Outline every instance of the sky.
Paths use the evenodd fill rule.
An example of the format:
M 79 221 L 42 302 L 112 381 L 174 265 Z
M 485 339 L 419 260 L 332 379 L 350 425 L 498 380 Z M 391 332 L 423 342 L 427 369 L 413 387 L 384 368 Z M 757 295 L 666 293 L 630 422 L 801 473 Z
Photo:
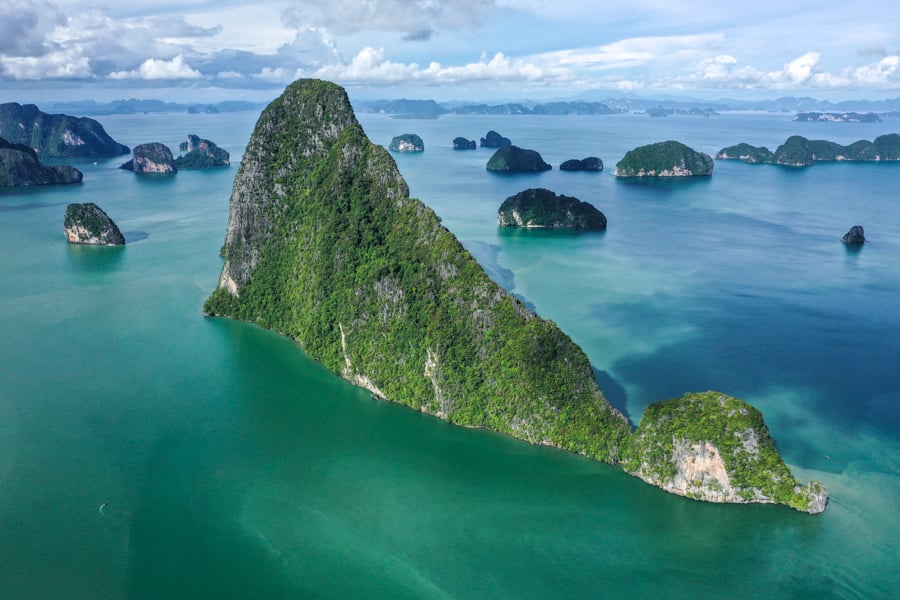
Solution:
M 810 96 L 822 99 L 876 99 L 900 97 L 900 4 L 878 0 L 791 0 L 741 2 L 665 0 L 317 0 L 290 1 L 200 0 L 155 0 L 148 2 L 73 0 L 0 0 L 0 101 L 157 98 L 173 101 L 270 100 L 295 78 L 312 77 L 338 82 L 358 99 L 418 98 L 445 101 L 513 101 L 574 98 L 595 99 L 631 94 L 648 97 L 747 98 Z

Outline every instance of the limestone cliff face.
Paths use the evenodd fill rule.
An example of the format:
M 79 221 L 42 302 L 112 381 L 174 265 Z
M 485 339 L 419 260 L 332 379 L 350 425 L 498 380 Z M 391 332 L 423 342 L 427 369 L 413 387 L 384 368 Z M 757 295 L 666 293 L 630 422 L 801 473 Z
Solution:
M 630 433 L 627 421 L 604 400 L 585 354 L 553 324 L 538 317 L 511 294 L 496 285 L 426 205 L 409 197 L 408 188 L 388 151 L 369 142 L 355 118 L 343 89 L 324 81 L 296 81 L 262 113 L 246 150 L 233 189 L 220 286 L 206 303 L 205 313 L 248 320 L 298 339 L 308 354 L 333 371 L 377 395 L 460 425 L 485 427 L 535 443 L 551 444 L 607 462 L 617 462 L 620 445 Z
M 13 187 L 80 183 L 84 177 L 80 171 L 70 166 L 51 166 L 42 164 L 39 160 L 36 153 L 29 147 L 19 144 L 12 144 L 0 137 L 0 187 Z
M 179 151 L 187 153 L 175 159 L 175 167 L 179 169 L 192 169 L 230 166 L 230 154 L 210 140 L 204 139 L 194 134 L 189 134 L 187 141 L 180 143 Z
M 659 177 L 663 178 L 684 177 L 711 176 L 713 169 L 713 159 L 708 155 L 697 151 L 679 142 L 670 140 L 653 144 L 642 146 L 629 151 L 616 165 L 615 173 L 617 177 L 631 178 L 644 177 Z
M 506 199 L 498 209 L 498 225 L 505 227 L 512 227 L 590 230 L 604 230 L 607 226 L 607 220 L 604 214 L 592 205 L 570 196 L 558 195 L 551 191 L 543 188 L 533 188 L 518 193 Z
M 823 511 L 828 497 L 823 485 L 815 481 L 804 487 L 795 479 L 775 448 L 760 412 L 744 402 L 717 392 L 687 394 L 681 398 L 651 405 L 646 409 L 632 442 L 631 454 L 625 464 L 626 470 L 646 481 L 673 493 L 704 501 L 740 503 L 779 503 L 812 513 Z
M 165 174 L 178 172 L 171 150 L 162 143 L 153 142 L 138 145 L 133 150 L 133 158 L 119 167 L 125 170 L 131 170 L 139 174 Z
M 68 241 L 77 244 L 108 245 L 125 245 L 125 239 L 118 227 L 108 215 L 94 203 L 88 203 L 78 204 L 74 203 L 68 205 L 64 219 L 64 232 Z

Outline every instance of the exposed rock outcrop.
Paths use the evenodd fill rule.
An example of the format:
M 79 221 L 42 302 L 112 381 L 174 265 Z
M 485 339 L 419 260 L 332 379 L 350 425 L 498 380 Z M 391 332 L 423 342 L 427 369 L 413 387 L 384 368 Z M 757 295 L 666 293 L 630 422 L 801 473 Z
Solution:
M 552 169 L 552 167 L 542 159 L 541 155 L 536 151 L 528 149 L 523 149 L 513 145 L 500 147 L 489 160 L 486 167 L 490 171 L 504 173 L 516 173 L 539 172 Z
M 842 242 L 848 244 L 861 244 L 866 242 L 863 227 L 858 225 L 853 225 L 850 229 L 841 239 Z
M 53 115 L 41 112 L 34 104 L 0 103 L 0 136 L 12 143 L 24 145 L 34 150 L 41 158 L 54 157 L 109 157 L 129 153 L 129 148 L 113 140 L 96 120 L 84 117 L 80 118 L 61 114 Z
M 133 150 L 133 158 L 120 166 L 121 169 L 133 171 L 140 174 L 165 174 L 178 172 L 171 150 L 162 143 L 153 142 L 136 146 Z
M 76 168 L 69 166 L 51 166 L 42 164 L 34 150 L 22 144 L 13 144 L 0 137 L 0 187 L 11 187 L 81 183 L 84 175 Z
M 399 152 L 424 152 L 424 143 L 421 137 L 415 134 L 403 134 L 393 138 L 389 146 L 389 150 Z
M 563 229 L 604 230 L 607 226 L 607 220 L 604 214 L 591 204 L 570 196 L 558 195 L 548 189 L 538 188 L 523 191 L 506 199 L 501 205 L 498 211 L 498 222 L 500 226 L 523 227 L 529 228 L 540 227 Z
M 64 219 L 64 231 L 68 242 L 79 244 L 108 245 L 125 245 L 125 239 L 118 227 L 106 213 L 94 203 L 86 203 L 80 204 L 74 203 L 68 205 Z
M 187 140 L 179 145 L 179 151 L 187 153 L 176 158 L 174 162 L 176 169 L 191 169 L 230 166 L 230 154 L 209 140 L 200 138 L 196 135 L 190 133 Z
M 623 158 L 616 166 L 615 176 L 625 178 L 652 177 L 686 177 L 711 176 L 713 168 L 713 159 L 708 155 L 697 151 L 679 142 L 669 140 L 639 147 L 627 152 Z

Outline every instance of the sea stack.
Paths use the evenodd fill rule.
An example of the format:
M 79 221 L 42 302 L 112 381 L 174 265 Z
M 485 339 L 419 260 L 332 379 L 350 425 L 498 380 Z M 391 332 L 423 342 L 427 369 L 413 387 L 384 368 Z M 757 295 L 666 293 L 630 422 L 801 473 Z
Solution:
M 64 219 L 64 231 L 68 242 L 76 244 L 109 245 L 125 245 L 125 239 L 118 227 L 104 211 L 94 203 L 68 204 Z
M 121 169 L 133 171 L 139 174 L 166 174 L 178 172 L 171 150 L 162 143 L 153 142 L 136 146 L 133 150 L 133 158 L 120 166 Z
M 855 224 L 841 239 L 842 242 L 846 244 L 862 244 L 866 241 L 863 227 Z

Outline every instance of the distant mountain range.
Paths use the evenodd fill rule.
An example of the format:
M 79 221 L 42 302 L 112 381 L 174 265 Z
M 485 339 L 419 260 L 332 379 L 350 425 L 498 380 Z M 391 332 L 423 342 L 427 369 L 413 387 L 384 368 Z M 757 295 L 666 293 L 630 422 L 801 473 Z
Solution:
M 747 100 L 723 99 L 712 101 L 694 98 L 659 98 L 617 97 L 591 99 L 585 95 L 581 98 L 543 102 L 522 101 L 493 104 L 458 101 L 439 103 L 433 99 L 353 100 L 354 109 L 359 113 L 377 113 L 406 118 L 435 118 L 445 114 L 522 115 L 600 115 L 624 113 L 646 113 L 651 116 L 684 115 L 710 116 L 724 111 L 756 111 L 794 113 L 877 113 L 881 117 L 900 117 L 900 98 L 880 100 L 853 100 L 834 102 L 807 97 L 786 97 L 764 100 Z M 132 99 L 103 102 L 88 100 L 50 102 L 40 106 L 45 112 L 84 115 L 163 113 L 211 113 L 261 110 L 268 102 L 235 101 L 178 103 L 152 99 Z
M 101 103 L 91 100 L 53 102 L 41 105 L 42 111 L 50 113 L 60 113 L 80 115 L 137 114 L 146 113 L 172 113 L 185 112 L 194 114 L 207 113 L 233 112 L 251 110 L 261 110 L 268 102 L 228 101 L 224 101 L 216 103 L 176 103 L 153 99 L 125 99 Z
M 794 113 L 847 113 L 853 111 L 869 113 L 881 113 L 880 116 L 895 117 L 900 109 L 900 98 L 881 100 L 853 100 L 834 103 L 829 101 L 806 97 L 788 97 L 766 100 L 741 100 L 727 99 L 712 101 L 697 99 L 665 99 L 625 97 L 596 100 L 573 100 L 538 103 L 530 102 L 518 102 L 494 104 L 454 102 L 441 104 L 433 100 L 358 100 L 354 102 L 355 111 L 363 113 L 377 113 L 405 117 L 431 118 L 446 114 L 525 115 L 597 115 L 633 112 L 646 113 L 652 116 L 683 115 L 711 116 L 723 111 L 756 111 Z

